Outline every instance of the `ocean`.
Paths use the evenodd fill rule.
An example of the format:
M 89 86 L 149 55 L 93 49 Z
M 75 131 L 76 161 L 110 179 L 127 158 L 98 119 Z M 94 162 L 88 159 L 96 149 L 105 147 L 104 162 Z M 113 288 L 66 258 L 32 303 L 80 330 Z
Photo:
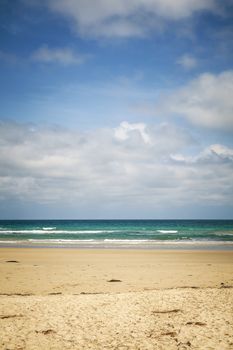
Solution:
M 103 248 L 136 248 L 155 249 L 233 249 L 233 220 L 2 220 L 0 223 L 0 246 L 21 247 L 46 247 Z

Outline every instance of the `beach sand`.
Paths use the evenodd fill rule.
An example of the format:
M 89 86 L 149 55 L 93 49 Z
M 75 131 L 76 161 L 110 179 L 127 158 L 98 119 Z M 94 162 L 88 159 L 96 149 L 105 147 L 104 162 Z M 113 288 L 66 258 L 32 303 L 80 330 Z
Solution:
M 202 251 L 106 250 L 10 248 L 0 248 L 0 349 L 6 350 L 71 349 L 146 349 L 220 349 L 233 349 L 233 251 Z

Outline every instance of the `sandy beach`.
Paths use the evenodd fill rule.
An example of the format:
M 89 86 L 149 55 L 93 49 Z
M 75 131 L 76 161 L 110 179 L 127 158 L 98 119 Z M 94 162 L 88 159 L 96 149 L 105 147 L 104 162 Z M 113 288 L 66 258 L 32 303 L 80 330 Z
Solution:
M 65 349 L 198 349 L 233 349 L 233 251 L 177 251 L 135 250 L 108 250 L 0 248 L 0 349 L 8 350 Z

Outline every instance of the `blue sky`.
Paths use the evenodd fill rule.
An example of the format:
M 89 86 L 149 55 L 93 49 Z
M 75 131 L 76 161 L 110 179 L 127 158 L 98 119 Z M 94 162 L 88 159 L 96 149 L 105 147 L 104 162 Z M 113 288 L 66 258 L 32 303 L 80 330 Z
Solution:
M 1 0 L 0 5 L 0 131 L 1 135 L 0 160 L 1 164 L 0 183 L 0 218 L 232 218 L 233 210 L 232 193 L 233 148 L 232 133 L 233 129 L 232 8 L 231 1 L 203 0 L 113 0 L 17 0 L 13 1 Z

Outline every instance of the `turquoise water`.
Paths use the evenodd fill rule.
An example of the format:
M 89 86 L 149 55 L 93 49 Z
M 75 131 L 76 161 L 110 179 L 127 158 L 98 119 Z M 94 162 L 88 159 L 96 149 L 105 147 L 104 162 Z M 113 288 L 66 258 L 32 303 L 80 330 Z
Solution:
M 214 247 L 226 249 L 233 249 L 233 220 L 29 220 L 11 221 L 0 221 L 0 246 L 28 246 L 77 247 L 98 248 L 139 247 L 149 248 L 166 247 L 170 248 L 175 247 Z

